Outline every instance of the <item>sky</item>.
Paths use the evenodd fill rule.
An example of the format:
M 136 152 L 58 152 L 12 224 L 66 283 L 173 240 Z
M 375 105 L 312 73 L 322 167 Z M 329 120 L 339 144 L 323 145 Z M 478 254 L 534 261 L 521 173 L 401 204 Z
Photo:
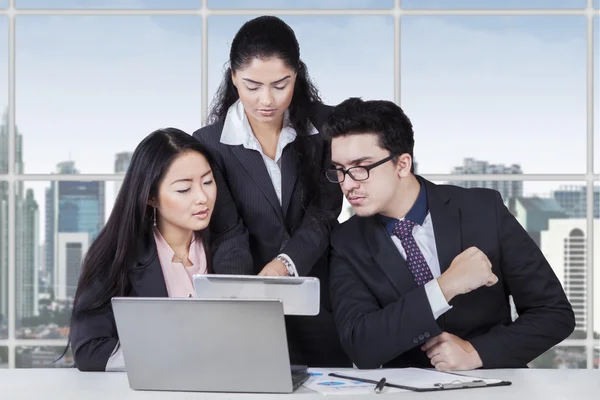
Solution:
M 586 166 L 586 20 L 582 17 L 406 16 L 401 21 L 401 105 L 414 124 L 416 141 L 415 152 L 420 174 L 450 173 L 466 156 L 506 164 L 519 163 L 525 173 L 584 174 Z M 201 86 L 201 17 L 177 16 L 158 17 L 18 16 L 16 20 L 16 122 L 23 137 L 25 173 L 52 173 L 57 163 L 71 158 L 82 173 L 113 173 L 115 153 L 133 150 L 140 140 L 155 129 L 173 125 L 190 133 L 201 126 Z M 394 100 L 394 29 L 392 17 L 366 16 L 284 16 L 297 34 L 303 58 L 326 103 L 335 105 L 350 96 Z M 234 33 L 250 17 L 210 16 L 208 24 L 208 89 L 210 100 L 220 82 Z M 290 0 L 253 0 L 254 7 L 287 8 L 297 3 L 307 7 L 391 7 L 393 0 L 310 0 L 300 3 Z M 504 0 L 500 1 L 460 0 L 451 2 L 455 8 L 484 7 L 583 7 L 586 0 Z M 86 0 L 86 8 L 196 8 L 201 0 Z M 7 41 L 7 18 L 0 16 L 0 107 L 4 110 L 7 98 Z M 599 62 L 595 63 L 596 125 L 596 173 L 600 172 L 600 131 Z M 566 182 L 525 182 L 525 193 L 546 195 Z M 40 224 L 43 229 L 44 191 L 49 182 L 26 182 L 26 187 L 33 188 L 40 207 Z M 403 6 L 429 8 L 449 3 L 441 0 L 402 0 Z M 50 0 L 17 0 L 17 6 L 51 8 Z M 244 0 L 218 0 L 222 8 L 249 7 Z M 114 182 L 107 182 L 107 216 L 112 206 Z M 595 20 L 596 61 L 599 57 L 600 36 L 597 16 Z M 64 9 L 83 5 L 80 0 L 60 0 Z
M 407 8 L 455 8 L 459 9 L 470 8 L 525 8 L 529 9 L 546 8 L 565 9 L 586 7 L 586 0 L 454 0 L 450 1 L 446 0 L 401 0 L 401 6 Z M 84 4 L 81 0 L 16 0 L 16 7 L 21 8 L 111 8 L 150 8 L 154 9 L 175 8 L 197 8 L 201 6 L 201 0 L 86 0 Z M 236 8 L 240 7 L 247 8 L 392 8 L 394 0 L 304 0 L 300 2 L 293 2 L 289 0 L 253 0 L 250 4 L 245 0 L 208 0 L 208 6 L 214 8 Z M 0 0 L 0 7 L 6 7 L 9 0 Z M 594 4 L 597 8 L 599 0 L 594 0 Z
M 416 140 L 415 155 L 421 173 L 448 173 L 466 157 L 475 157 L 497 163 L 520 163 L 525 173 L 584 173 L 586 136 L 585 19 L 577 17 L 419 17 L 404 17 L 401 32 L 401 105 L 414 123 Z M 16 21 L 17 125 L 23 135 L 25 173 L 50 173 L 58 162 L 72 158 L 83 173 L 113 173 L 114 153 L 132 150 L 143 137 L 159 127 L 176 126 L 191 133 L 201 126 L 201 19 L 195 16 L 157 17 L 19 16 Z M 333 105 L 350 96 L 392 100 L 394 91 L 393 21 L 391 17 L 355 16 L 296 16 L 283 18 L 295 29 L 301 46 L 301 54 L 325 101 Z M 209 18 L 209 98 L 218 87 L 233 34 L 248 17 L 214 16 Z M 329 41 L 321 40 L 325 31 Z
M 503 164 L 520 163 L 525 173 L 585 173 L 586 141 L 585 18 L 576 17 L 441 17 L 405 16 L 401 22 L 401 105 L 415 126 L 415 155 L 420 174 L 448 173 L 467 156 Z M 19 131 L 23 136 L 25 173 L 51 173 L 58 162 L 71 159 L 82 173 L 113 173 L 115 153 L 132 150 L 143 137 L 159 127 L 176 126 L 190 133 L 201 126 L 201 89 L 201 18 L 194 16 L 172 16 L 160 17 L 18 16 L 16 20 L 16 118 Z M 287 16 L 282 18 L 293 27 L 301 44 L 301 55 L 327 104 L 335 104 L 350 96 L 394 100 L 394 33 L 392 17 L 368 16 Z M 221 80 L 232 37 L 249 16 L 210 16 L 208 24 L 208 88 L 210 100 Z M 0 76 L 7 76 L 7 17 L 0 17 Z M 128 7 L 165 7 L 169 2 L 162 0 L 127 0 Z M 350 5 L 357 7 L 388 2 L 336 0 L 328 6 Z M 6 104 L 7 79 L 0 79 L 0 104 Z M 19 6 L 49 5 L 47 0 L 20 0 Z M 175 0 L 178 7 L 195 7 L 196 0 Z M 84 3 L 96 7 L 109 7 L 110 1 L 95 0 Z M 222 7 L 240 5 L 239 1 L 225 0 Z M 75 0 L 60 2 L 67 7 L 82 3 Z M 596 172 L 600 171 L 600 151 L 596 153 Z M 279 0 L 280 7 L 297 3 Z M 573 0 L 560 3 L 576 5 L 580 2 Z M 594 35 L 600 42 L 597 22 Z M 423 7 L 436 2 L 420 1 Z M 600 140 L 596 123 L 596 144 Z
M 510 8 L 533 9 L 539 9 L 548 8 L 559 9 L 564 8 L 568 9 L 573 8 L 585 8 L 587 5 L 587 0 L 449 0 L 401 0 L 401 6 L 407 8 L 420 8 L 424 9 L 431 8 L 478 8 L 482 9 L 487 8 Z

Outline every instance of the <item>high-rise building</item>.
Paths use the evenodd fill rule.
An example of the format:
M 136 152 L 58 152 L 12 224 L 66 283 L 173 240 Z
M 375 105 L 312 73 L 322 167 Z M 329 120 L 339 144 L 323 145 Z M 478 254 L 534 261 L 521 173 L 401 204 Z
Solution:
M 474 174 L 478 175 L 483 174 L 523 174 L 520 165 L 516 164 L 506 166 L 503 164 L 491 164 L 486 161 L 482 161 L 471 158 L 465 158 L 462 166 L 458 166 L 453 169 L 452 174 L 466 175 L 470 174 Z M 510 198 L 519 197 L 523 196 L 523 181 L 486 181 L 456 181 L 450 182 L 450 184 L 467 188 L 488 188 L 497 190 L 501 195 L 505 202 Z
M 57 182 L 52 181 L 49 188 L 45 190 L 45 230 L 44 269 L 46 273 L 47 281 L 51 283 L 49 289 L 54 290 L 53 284 L 54 280 L 55 258 L 55 236 L 57 229 L 58 209 L 56 206 L 57 202 L 55 198 L 57 194 Z M 57 164 L 56 174 L 77 174 L 80 172 L 76 169 L 73 161 L 66 161 Z
M 587 190 L 585 185 L 564 185 L 552 193 L 553 198 L 558 202 L 570 218 L 587 218 Z M 600 187 L 594 187 L 594 218 L 600 218 Z
M 39 292 L 38 285 L 39 261 L 37 254 L 39 239 L 39 213 L 38 204 L 34 198 L 34 193 L 32 189 L 28 189 L 26 193 L 24 201 L 18 204 L 17 216 L 22 217 L 21 221 L 15 221 L 19 227 L 16 243 L 17 247 L 16 258 L 16 289 L 16 306 L 17 314 L 21 319 L 38 315 L 38 301 Z
M 9 187 L 9 183 L 3 180 L 0 184 L 0 324 L 7 315 L 8 311 L 8 300 L 7 296 L 8 288 L 8 218 L 9 214 L 8 209 Z M 4 174 L 8 173 L 8 139 L 9 135 L 8 128 L 8 116 L 6 112 L 3 116 L 2 124 L 0 124 L 0 173 Z
M 31 316 L 37 314 L 37 271 L 39 267 L 36 260 L 38 219 L 38 207 L 32 190 L 25 195 L 23 182 L 20 181 L 14 184 L 15 240 L 15 276 L 17 285 L 16 292 L 17 296 L 16 300 L 17 314 Z M 8 268 L 9 236 L 8 232 L 9 200 L 9 182 L 0 182 L 0 312 L 4 317 L 7 313 Z M 9 142 L 8 113 L 5 111 L 0 128 L 0 173 L 8 173 L 9 165 L 8 140 Z M 14 173 L 23 174 L 23 163 L 22 136 L 15 126 L 15 144 Z
M 131 159 L 133 153 L 129 152 L 120 152 L 115 155 L 115 159 L 114 172 L 117 173 L 125 173 L 129 166 Z M 122 184 L 121 180 L 114 182 L 114 197 L 116 198 L 118 194 Z
M 519 197 L 515 198 L 511 198 L 506 202 L 508 207 L 511 212 L 540 248 L 541 246 L 541 232 L 548 229 L 548 221 L 551 219 L 567 218 L 567 215 L 558 202 L 551 198 L 531 197 Z
M 66 233 L 59 232 L 57 235 L 57 250 L 58 252 L 56 273 L 55 292 L 56 298 L 63 299 L 69 299 L 75 296 L 79 274 L 84 253 L 89 248 L 90 240 L 90 235 L 88 232 Z
M 576 322 L 575 330 L 581 333 L 585 332 L 590 322 L 587 317 L 587 303 L 588 297 L 587 286 L 589 278 L 587 272 L 587 235 L 586 231 L 587 219 L 562 219 L 550 219 L 548 223 L 548 229 L 541 232 L 541 249 L 544 255 L 561 281 L 575 314 Z M 600 248 L 600 235 L 594 235 L 594 248 Z M 599 257 L 594 257 L 594 270 L 600 270 L 600 261 Z M 600 231 L 600 219 L 594 219 L 594 231 Z M 596 308 L 594 319 L 600 319 L 600 308 Z M 597 278 L 596 283 L 600 282 Z
M 51 263 L 53 272 L 51 280 L 56 298 L 64 299 L 73 296 L 76 282 L 73 273 L 79 270 L 79 265 L 74 269 L 75 261 L 79 256 L 79 264 L 90 243 L 97 237 L 104 224 L 105 216 L 105 189 L 104 182 L 94 181 L 61 181 L 52 182 L 51 186 L 46 192 L 46 245 L 45 254 L 47 266 Z M 58 165 L 58 172 L 64 174 L 74 174 L 78 173 L 73 162 L 63 162 Z M 76 241 L 68 235 L 66 241 L 60 242 L 66 233 L 78 234 Z

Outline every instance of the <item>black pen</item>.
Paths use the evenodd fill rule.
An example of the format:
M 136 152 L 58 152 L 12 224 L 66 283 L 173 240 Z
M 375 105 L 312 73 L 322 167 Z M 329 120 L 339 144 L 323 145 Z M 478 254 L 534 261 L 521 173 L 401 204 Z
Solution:
M 384 387 L 386 382 L 386 378 L 384 376 L 377 384 L 374 389 L 375 393 L 381 393 Z
M 374 380 L 363 378 L 349 376 L 336 373 L 330 373 L 327 375 L 334 377 L 351 380 L 359 382 L 370 383 L 375 384 L 373 385 L 378 385 L 381 381 Z M 420 389 L 403 385 L 395 383 L 388 383 L 386 380 L 382 385 L 385 386 L 411 391 L 420 391 Z
M 371 383 L 377 386 L 375 388 L 377 392 L 381 391 L 385 385 L 386 381 L 385 377 L 379 381 L 368 379 L 356 377 L 348 376 L 340 374 L 334 373 L 330 373 L 327 375 L 334 377 L 351 380 L 359 382 L 367 383 Z M 377 390 L 377 389 L 381 385 L 381 389 Z

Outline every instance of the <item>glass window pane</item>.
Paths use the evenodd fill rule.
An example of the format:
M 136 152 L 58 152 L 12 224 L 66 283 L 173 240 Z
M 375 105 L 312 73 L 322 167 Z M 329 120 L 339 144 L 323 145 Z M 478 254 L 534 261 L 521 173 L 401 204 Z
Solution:
M 600 8 L 600 0 L 594 0 L 594 7 L 596 8 Z
M 588 294 L 585 286 L 588 278 L 586 255 L 588 250 L 585 241 L 587 229 L 586 211 L 586 186 L 584 182 L 530 181 L 453 181 L 447 182 L 434 182 L 438 184 L 449 184 L 468 188 L 473 187 L 481 187 L 497 190 L 501 195 L 505 204 L 541 250 L 562 285 L 573 308 L 576 318 L 576 327 L 569 339 L 585 339 L 588 325 L 587 316 L 587 304 Z M 596 202 L 596 213 L 600 215 L 600 208 Z M 517 313 L 513 306 L 513 315 L 516 319 Z
M 8 8 L 8 0 L 0 0 L 0 8 Z
M 483 9 L 509 9 L 513 8 L 522 9 L 539 9 L 584 8 L 588 5 L 586 0 L 454 0 L 450 1 L 444 0 L 402 0 L 401 5 L 404 8 L 412 8 L 431 9 L 435 8 L 446 9 L 462 9 L 466 8 Z
M 586 347 L 582 346 L 556 346 L 540 356 L 529 364 L 529 368 L 556 369 L 562 369 L 566 368 L 575 369 L 583 369 L 587 368 L 587 360 Z
M 16 8 L 49 9 L 179 9 L 189 9 L 200 8 L 202 4 L 201 0 L 87 0 L 83 1 L 79 0 L 16 0 Z
M 393 0 L 330 0 L 326 1 L 318 0 L 305 0 L 301 1 L 291 0 L 255 0 L 251 1 L 245 0 L 208 0 L 208 8 L 225 9 L 317 9 L 339 9 L 343 8 L 358 9 L 376 9 L 391 8 L 395 5 Z
M 66 343 L 65 346 L 18 346 L 16 349 L 16 368 L 62 368 L 73 367 L 73 360 L 70 348 L 64 356 L 62 356 L 66 348 Z
M 156 129 L 171 126 L 177 127 L 190 133 L 201 125 L 201 18 L 193 16 L 103 16 L 99 17 L 81 16 L 54 17 L 40 16 L 19 16 L 16 22 L 16 89 L 17 93 L 16 122 L 23 141 L 23 152 L 16 157 L 17 170 L 24 168 L 25 173 L 49 173 L 54 171 L 57 163 L 64 160 L 74 160 L 81 173 L 112 173 L 114 169 L 114 154 L 124 151 L 132 151 L 141 139 Z
M 78 280 L 83 256 L 103 226 L 114 202 L 116 182 L 92 181 L 54 181 L 50 182 L 20 182 L 16 184 L 16 228 L 17 232 L 16 255 L 16 308 L 17 312 L 16 333 L 17 338 L 28 339 L 55 339 L 68 337 L 72 303 Z M 57 166 L 61 173 L 73 173 L 77 167 L 73 162 L 66 161 Z
M 325 103 L 335 105 L 351 96 L 360 96 L 366 99 L 384 99 L 393 100 L 393 66 L 394 30 L 392 17 L 372 17 L 312 16 L 310 17 L 281 17 L 294 29 L 301 49 L 301 58 L 306 64 L 311 77 L 318 88 Z M 223 77 L 224 65 L 228 60 L 231 41 L 237 31 L 250 17 L 209 16 L 209 95 L 211 100 Z M 355 56 L 360 50 L 360 57 Z M 322 37 L 328 38 L 325 42 Z
M 600 81 L 600 48 L 600 19 L 597 15 L 594 19 L 594 108 L 593 112 L 594 124 L 594 136 L 595 134 L 594 143 L 595 151 L 594 164 L 596 173 L 600 173 Z
M 0 153 L 3 161 L 0 164 L 0 173 L 4 174 L 8 172 L 8 157 L 7 148 L 8 142 L 6 121 L 8 109 L 8 55 L 8 18 L 0 15 L 0 111 L 1 117 L 0 122 L 2 139 L 0 142 Z
M 497 164 L 520 164 L 523 173 L 584 173 L 586 166 L 586 23 L 585 17 L 495 17 L 489 16 L 439 17 L 410 16 L 403 19 L 401 41 L 402 105 L 414 124 L 416 137 L 415 156 L 421 173 L 449 173 L 462 158 L 479 157 Z
M 0 246 L 0 339 L 6 338 L 8 334 L 7 329 L 8 295 L 8 245 L 7 241 L 8 237 L 8 182 L 0 181 L 0 203 L 2 207 L 0 211 L 0 223 L 1 229 Z M 8 172 L 8 126 L 7 122 L 8 88 L 7 84 L 8 78 L 7 41 L 7 30 L 8 22 L 6 17 L 0 17 L 0 111 L 2 115 L 0 121 L 0 174 L 4 174 Z
M 1 346 L 0 349 L 0 369 L 3 369 L 8 368 L 8 347 L 4 346 Z
M 593 254 L 594 288 L 594 302 L 593 306 L 594 336 L 596 339 L 600 339 L 600 183 L 596 183 L 594 186 L 594 221 L 593 225 L 594 233 L 594 244 L 593 248 L 596 252 Z M 595 362 L 597 367 L 598 359 L 597 354 L 596 352 Z

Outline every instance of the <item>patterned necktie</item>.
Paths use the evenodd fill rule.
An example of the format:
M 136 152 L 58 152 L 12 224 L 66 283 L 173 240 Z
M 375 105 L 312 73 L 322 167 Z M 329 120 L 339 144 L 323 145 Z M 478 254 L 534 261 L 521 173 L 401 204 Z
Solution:
M 403 247 L 406 253 L 406 262 L 418 286 L 422 285 L 433 279 L 431 271 L 426 261 L 413 236 L 412 232 L 415 222 L 405 219 L 397 222 L 396 226 L 394 227 L 393 232 L 400 240 Z

